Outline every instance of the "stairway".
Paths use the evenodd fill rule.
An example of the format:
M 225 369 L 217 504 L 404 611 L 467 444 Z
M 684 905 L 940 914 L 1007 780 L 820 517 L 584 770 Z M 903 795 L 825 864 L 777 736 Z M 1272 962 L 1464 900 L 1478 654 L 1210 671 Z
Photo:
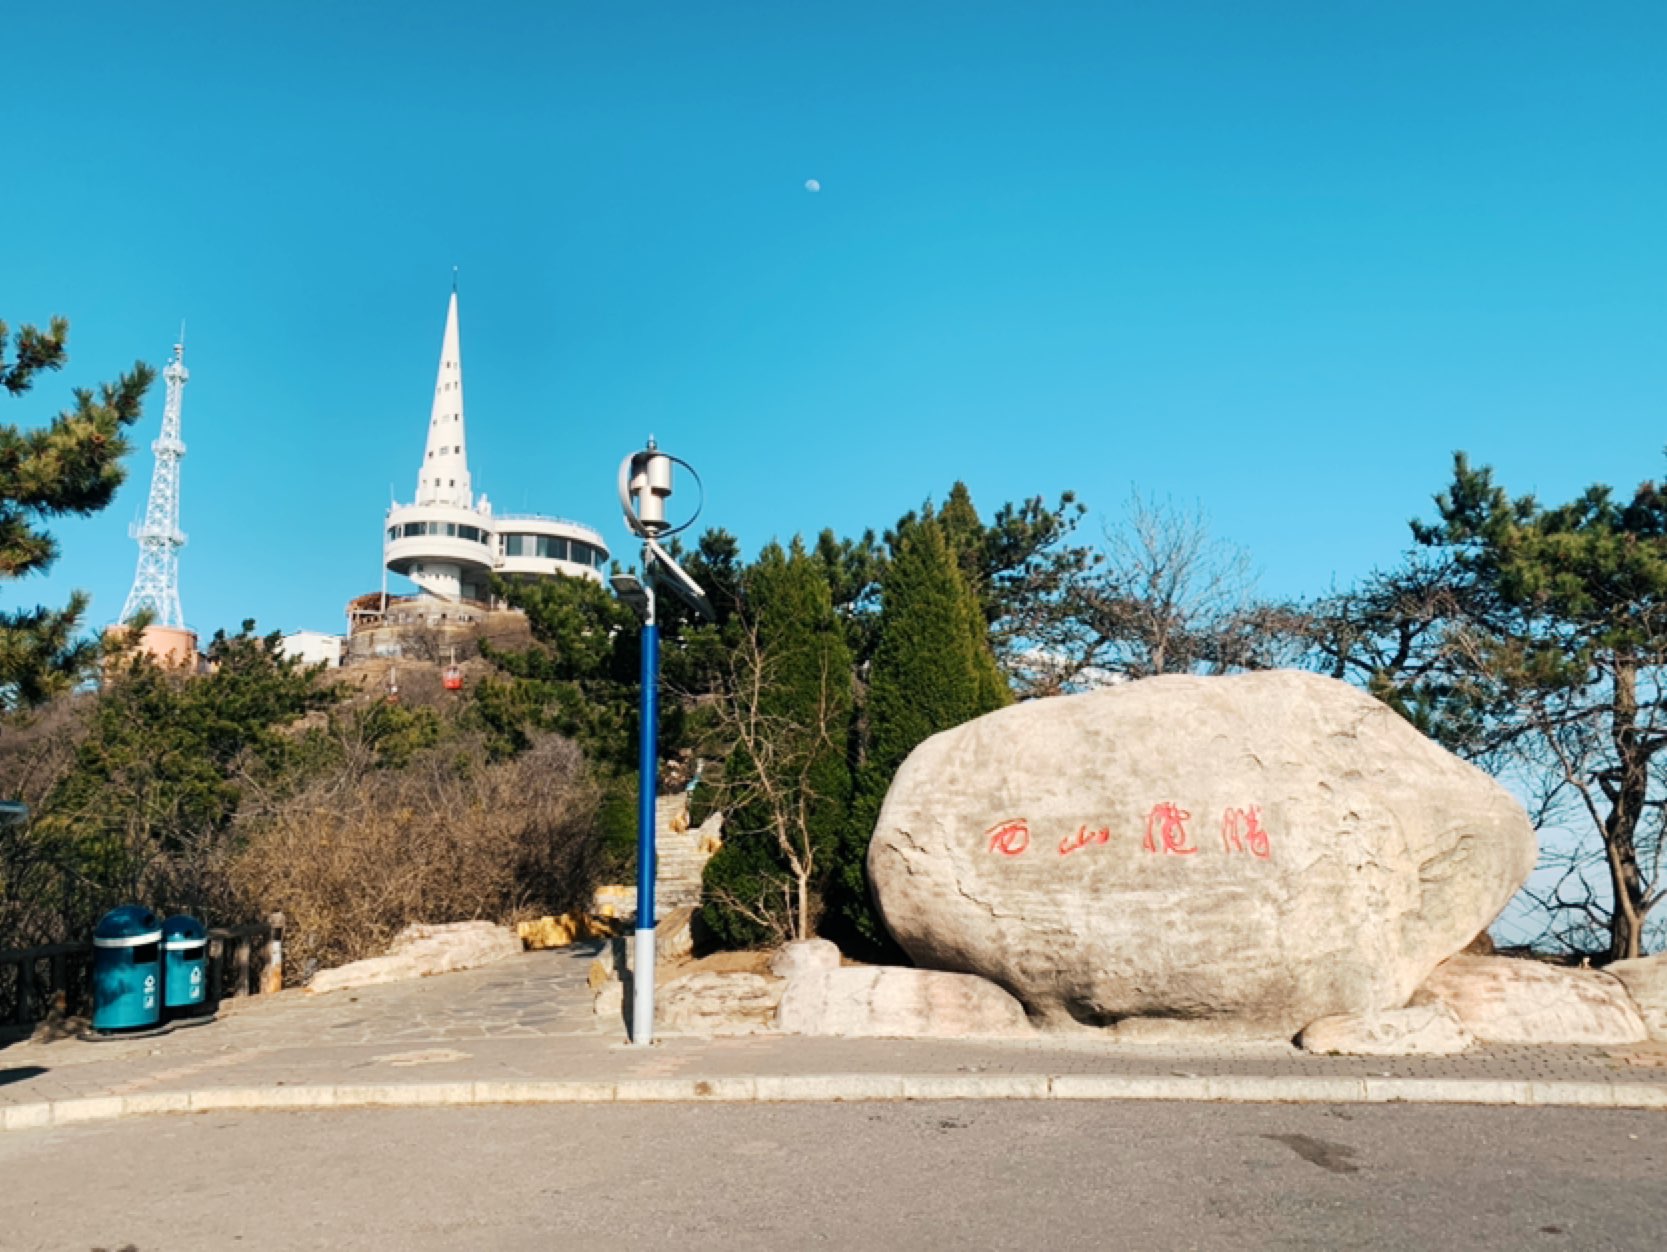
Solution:
M 655 917 L 659 920 L 678 908 L 697 906 L 700 902 L 703 868 L 721 839 L 722 815 L 714 813 L 700 828 L 686 828 L 688 810 L 688 793 L 680 792 L 658 798 L 656 806 L 656 846 Z M 603 915 L 624 917 L 633 916 L 636 910 L 635 887 L 631 886 L 599 887 L 593 911 Z

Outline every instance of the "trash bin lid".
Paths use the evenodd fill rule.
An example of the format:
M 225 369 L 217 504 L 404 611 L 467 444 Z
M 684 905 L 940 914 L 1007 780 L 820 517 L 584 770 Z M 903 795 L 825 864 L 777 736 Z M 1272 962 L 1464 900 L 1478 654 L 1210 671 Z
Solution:
M 168 939 L 207 939 L 207 928 L 201 921 L 188 915 L 171 915 L 163 924 L 163 934 Z
M 196 919 L 187 915 L 175 915 L 168 918 L 163 924 L 163 934 L 167 948 L 186 948 L 199 946 L 207 941 L 207 930 L 204 924 Z
M 103 916 L 94 929 L 94 946 L 119 947 L 157 941 L 161 936 L 159 921 L 152 911 L 140 905 L 126 905 L 110 911 Z

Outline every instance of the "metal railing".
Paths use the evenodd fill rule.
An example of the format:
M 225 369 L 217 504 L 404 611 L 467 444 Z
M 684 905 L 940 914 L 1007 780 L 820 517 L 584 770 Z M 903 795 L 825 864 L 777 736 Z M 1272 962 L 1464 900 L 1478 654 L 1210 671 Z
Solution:
M 62 1020 L 91 1013 L 91 973 L 93 944 L 83 940 L 0 952 L 0 1037 L 13 1038 L 28 1034 L 36 1024 L 49 1018 Z M 208 1002 L 274 992 L 282 988 L 282 957 L 283 913 L 274 913 L 263 922 L 209 930 Z

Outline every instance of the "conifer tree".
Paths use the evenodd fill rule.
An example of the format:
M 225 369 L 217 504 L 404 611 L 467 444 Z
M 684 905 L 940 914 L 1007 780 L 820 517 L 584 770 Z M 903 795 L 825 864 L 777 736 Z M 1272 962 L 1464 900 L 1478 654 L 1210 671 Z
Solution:
M 154 374 L 140 363 L 98 391 L 76 388 L 73 407 L 60 413 L 46 426 L 26 430 L 0 424 L 0 580 L 48 570 L 59 553 L 43 523 L 63 515 L 87 516 L 107 506 L 125 476 L 122 459 L 130 448 L 124 432 L 140 417 L 142 398 Z M 98 655 L 97 643 L 77 638 L 88 598 L 77 591 L 63 609 L 38 607 L 0 611 L 0 709 L 40 704 L 82 677 Z M 54 317 L 45 333 L 27 324 L 10 340 L 7 326 L 0 321 L 0 387 L 15 397 L 30 390 L 38 374 L 61 369 L 66 359 L 67 320 Z
M 343 689 L 327 685 L 322 670 L 282 656 L 278 634 L 258 636 L 251 621 L 236 636 L 217 631 L 207 650 L 211 671 L 202 676 L 159 665 L 140 651 L 124 648 L 108 654 L 105 682 L 87 711 L 71 766 L 40 804 L 27 834 L 33 861 L 55 871 L 36 883 L 20 910 L 0 910 L 0 931 L 16 936 L 20 917 L 55 918 L 66 934 L 83 933 L 100 912 L 126 899 L 143 898 L 162 906 L 204 908 L 203 885 L 222 869 L 232 822 L 246 793 L 277 794 L 286 778 L 307 765 L 312 743 L 295 728 L 299 718 L 339 703 Z
M 1010 703 L 1012 696 L 991 652 L 985 619 L 942 526 L 929 517 L 905 522 L 895 537 L 895 550 L 881 577 L 878 631 L 864 712 L 866 730 L 851 819 L 842 830 L 837 901 L 841 920 L 851 933 L 844 938 L 883 945 L 883 927 L 869 897 L 866 874 L 866 851 L 884 796 L 899 765 L 927 737 Z
M 852 708 L 852 660 L 821 564 L 796 539 L 788 551 L 772 543 L 746 572 L 730 672 L 720 699 L 722 735 L 731 745 L 720 786 L 727 802 L 726 843 L 707 865 L 703 920 L 720 940 L 735 945 L 810 936 L 820 909 L 822 886 L 834 868 L 840 833 L 848 814 L 852 786 L 848 757 Z

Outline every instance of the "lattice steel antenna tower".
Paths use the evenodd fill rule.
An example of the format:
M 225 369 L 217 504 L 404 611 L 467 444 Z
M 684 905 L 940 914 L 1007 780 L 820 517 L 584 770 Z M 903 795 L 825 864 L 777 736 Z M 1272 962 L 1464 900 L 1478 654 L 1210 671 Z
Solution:
M 152 445 L 155 461 L 144 521 L 129 530 L 139 546 L 139 558 L 134 583 L 120 617 L 126 623 L 143 610 L 151 611 L 156 626 L 185 628 L 178 590 L 178 551 L 186 544 L 186 535 L 179 529 L 180 463 L 187 449 L 180 438 L 182 394 L 190 373 L 183 363 L 183 328 L 180 342 L 175 345 L 172 359 L 163 372 L 167 388 L 161 435 Z

